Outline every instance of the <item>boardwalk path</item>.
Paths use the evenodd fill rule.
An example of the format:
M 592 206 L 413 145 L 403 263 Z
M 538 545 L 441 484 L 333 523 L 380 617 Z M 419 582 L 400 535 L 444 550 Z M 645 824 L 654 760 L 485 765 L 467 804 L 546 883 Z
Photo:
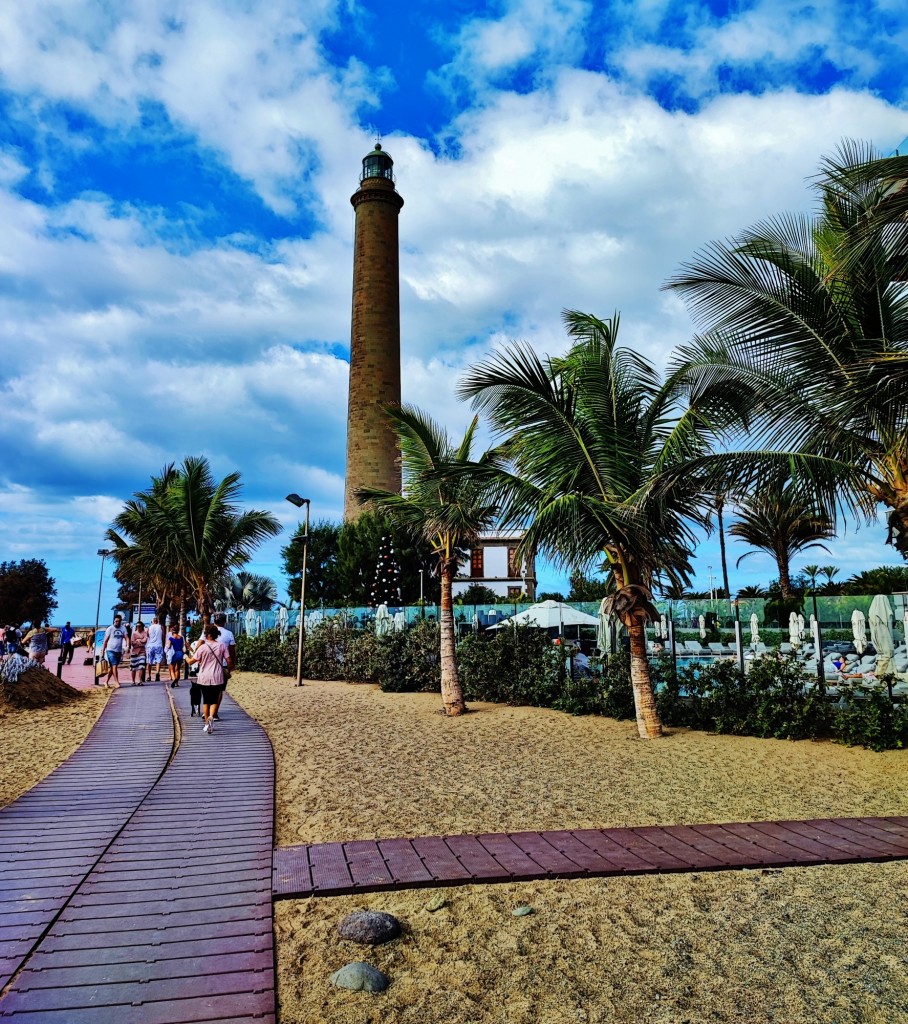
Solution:
M 144 686 L 115 692 L 86 741 L 64 764 L 12 804 L 0 810 L 0 991 L 8 981 L 160 777 L 173 750 L 174 731 L 171 707 L 162 688 Z
M 54 1024 L 165 1024 L 201 1021 L 274 1021 L 274 967 L 271 883 L 274 763 L 270 743 L 261 729 L 227 696 L 213 736 L 202 733 L 199 719 L 189 719 L 186 687 L 174 691 L 180 711 L 181 743 L 167 771 L 79 889 L 0 1000 L 0 1018 Z M 137 694 L 167 694 L 163 684 L 117 691 L 109 703 L 114 707 Z M 120 785 L 130 775 L 125 765 L 109 781 Z M 128 764 L 131 758 L 127 736 L 119 735 Z
M 880 861 L 908 858 L 908 817 L 681 825 L 671 826 L 424 837 L 277 847 L 274 858 L 274 894 L 276 899 L 349 894 L 437 886 L 563 878 Z

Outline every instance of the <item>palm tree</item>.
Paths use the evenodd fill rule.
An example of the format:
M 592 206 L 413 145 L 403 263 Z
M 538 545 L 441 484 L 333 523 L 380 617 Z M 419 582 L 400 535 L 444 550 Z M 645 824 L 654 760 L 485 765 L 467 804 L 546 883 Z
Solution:
M 269 610 L 277 601 L 277 589 L 273 580 L 265 576 L 242 570 L 232 575 L 217 595 L 215 603 L 221 608 L 230 608 L 236 611 L 258 610 Z
M 477 424 L 475 417 L 456 448 L 445 431 L 419 409 L 405 406 L 387 410 L 400 443 L 403 481 L 403 494 L 371 489 L 361 490 L 357 496 L 416 537 L 431 543 L 441 584 L 440 633 L 441 692 L 445 713 L 450 716 L 464 714 L 466 708 L 456 662 L 452 585 L 466 548 L 495 521 L 497 507 L 487 499 L 485 490 L 472 471 L 474 467 L 480 472 L 499 463 L 497 453 L 488 451 L 475 463 L 471 461 L 471 451 Z
M 811 591 L 816 592 L 817 580 L 822 571 L 818 565 L 812 564 L 804 566 L 802 571 L 809 581 Z
M 817 510 L 815 504 L 792 484 L 785 485 L 769 483 L 763 490 L 740 501 L 737 508 L 737 519 L 729 528 L 730 534 L 746 542 L 753 548 L 770 553 L 776 561 L 782 598 L 789 599 L 794 596 L 790 573 L 790 562 L 797 553 L 813 548 L 828 550 L 821 542 L 836 535 L 830 519 Z M 751 550 L 737 560 L 737 565 L 756 552 Z
M 839 568 L 833 565 L 827 565 L 819 568 L 819 572 L 823 574 L 826 578 L 826 589 L 833 587 L 833 578 L 839 574 Z
M 640 355 L 617 345 L 618 315 L 605 321 L 581 312 L 567 311 L 562 315 L 573 346 L 565 357 L 541 360 L 528 345 L 514 345 L 470 369 L 459 390 L 487 414 L 495 431 L 503 438 L 502 450 L 509 460 L 512 472 L 499 480 L 506 524 L 527 526 L 522 548 L 543 552 L 568 569 L 604 568 L 615 591 L 610 601 L 630 635 L 632 680 L 639 736 L 656 738 L 663 733 L 655 703 L 646 654 L 645 622 L 658 616 L 650 598 L 653 585 L 681 587 L 690 582 L 690 555 L 697 528 L 707 529 L 712 496 L 697 491 L 693 477 L 679 472 L 663 489 L 652 486 L 664 472 L 705 451 L 696 418 L 677 412 L 677 393 L 662 383 L 656 369 Z
M 167 464 L 159 476 L 152 476 L 150 489 L 136 493 L 126 504 L 106 533 L 106 538 L 114 544 L 114 556 L 117 563 L 117 572 L 124 580 L 141 581 L 146 588 L 146 592 L 155 594 L 156 609 L 162 622 L 171 611 L 171 602 L 177 598 L 183 606 L 187 592 L 186 584 L 174 563 L 160 556 L 167 542 L 166 537 L 160 530 L 161 523 L 151 515 L 149 509 L 165 500 L 167 491 L 176 478 L 177 472 L 173 464 Z
M 239 473 L 233 473 L 216 483 L 206 458 L 189 456 L 179 468 L 167 467 L 161 478 L 154 478 L 151 489 L 136 494 L 117 518 L 108 534 L 116 543 L 118 529 L 132 541 L 118 556 L 136 571 L 141 567 L 161 573 L 182 593 L 194 597 L 204 622 L 209 622 L 214 606 L 214 595 L 233 570 L 243 566 L 261 541 L 280 532 L 280 524 L 274 516 L 264 511 L 240 511 L 235 501 L 241 489 Z
M 825 161 L 816 185 L 821 205 L 817 216 L 780 216 L 760 224 L 729 242 L 714 242 L 673 277 L 667 286 L 681 291 L 705 333 L 680 350 L 674 369 L 696 405 L 711 407 L 725 447 L 747 447 L 749 452 L 715 456 L 712 464 L 728 478 L 745 474 L 751 480 L 768 467 L 784 467 L 812 482 L 830 515 L 838 508 L 870 513 L 881 503 L 887 511 L 890 542 L 908 559 L 908 346 L 908 189 L 908 157 L 880 159 L 870 148 L 846 142 L 835 158 Z

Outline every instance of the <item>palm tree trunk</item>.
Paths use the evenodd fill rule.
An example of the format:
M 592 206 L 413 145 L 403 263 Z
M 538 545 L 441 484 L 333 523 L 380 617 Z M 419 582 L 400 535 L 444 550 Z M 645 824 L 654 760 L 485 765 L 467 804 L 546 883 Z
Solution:
M 458 716 L 465 712 L 466 708 L 456 663 L 455 643 L 456 639 L 453 609 L 452 590 L 453 576 L 456 571 L 456 564 L 443 567 L 441 575 L 440 634 L 441 694 L 446 716 Z
M 639 738 L 646 739 L 660 738 L 663 734 L 662 724 L 657 711 L 649 670 L 649 666 L 646 654 L 646 637 L 644 624 L 634 619 L 628 626 L 630 641 L 630 668 Z
M 726 553 L 726 546 L 723 517 L 724 501 L 724 495 L 719 494 L 716 502 L 721 561 L 725 594 L 726 599 L 731 600 Z
M 777 563 L 779 571 L 779 579 L 782 598 L 789 599 L 793 597 L 788 560 L 782 556 L 777 554 Z

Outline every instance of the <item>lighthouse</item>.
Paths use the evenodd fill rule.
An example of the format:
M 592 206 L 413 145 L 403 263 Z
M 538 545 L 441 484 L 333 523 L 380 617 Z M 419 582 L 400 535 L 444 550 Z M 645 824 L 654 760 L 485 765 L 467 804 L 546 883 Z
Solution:
M 344 518 L 353 521 L 362 509 L 356 491 L 366 487 L 395 492 L 402 490 L 398 441 L 383 408 L 401 403 L 398 216 L 404 202 L 395 187 L 392 160 L 377 141 L 374 149 L 363 158 L 360 186 L 350 199 L 355 211 L 355 230 Z

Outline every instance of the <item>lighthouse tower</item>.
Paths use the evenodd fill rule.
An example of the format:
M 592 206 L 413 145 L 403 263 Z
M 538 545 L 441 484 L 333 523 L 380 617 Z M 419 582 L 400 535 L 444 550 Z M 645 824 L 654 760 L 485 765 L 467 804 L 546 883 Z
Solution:
M 392 158 L 376 143 L 374 150 L 365 156 L 359 188 L 350 199 L 355 211 L 355 229 L 351 340 L 344 519 L 354 520 L 361 510 L 356 491 L 366 487 L 398 492 L 402 489 L 398 442 L 382 407 L 401 404 L 398 216 L 404 202 L 395 189 Z

